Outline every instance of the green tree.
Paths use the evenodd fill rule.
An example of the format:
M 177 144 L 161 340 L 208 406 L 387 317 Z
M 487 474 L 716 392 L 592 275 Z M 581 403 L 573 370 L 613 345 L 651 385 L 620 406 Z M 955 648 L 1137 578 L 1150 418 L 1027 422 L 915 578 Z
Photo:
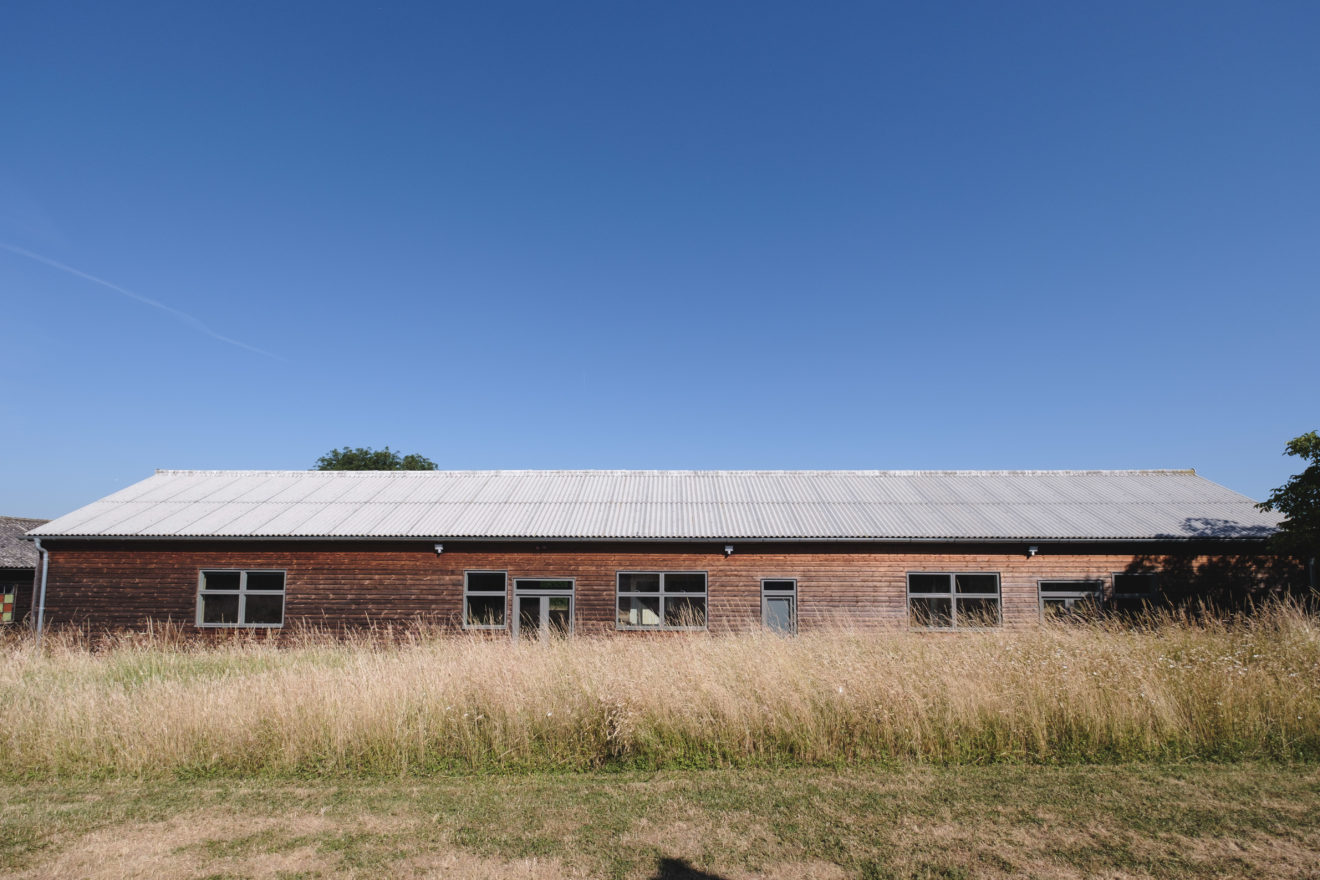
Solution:
M 410 471 L 437 470 L 437 465 L 426 457 L 415 454 L 402 455 L 386 446 L 383 450 L 374 450 L 369 447 L 346 447 L 332 450 L 319 458 L 315 466 L 315 470 L 330 471 L 352 470 L 391 471 L 406 470 Z
M 1307 559 L 1315 557 L 1320 549 L 1320 435 L 1313 431 L 1294 438 L 1287 443 L 1285 455 L 1301 457 L 1310 464 L 1299 474 L 1293 476 L 1282 486 L 1274 490 L 1258 507 L 1263 510 L 1277 510 L 1287 517 L 1273 539 L 1276 547 L 1283 552 Z

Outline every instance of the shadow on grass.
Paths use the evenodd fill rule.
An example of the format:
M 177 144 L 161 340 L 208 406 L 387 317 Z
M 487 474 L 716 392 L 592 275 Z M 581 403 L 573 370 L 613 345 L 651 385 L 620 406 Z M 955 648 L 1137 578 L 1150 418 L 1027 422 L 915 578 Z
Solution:
M 658 861 L 656 873 L 652 876 L 652 880 L 724 880 L 721 876 L 695 869 L 686 859 L 663 858 Z

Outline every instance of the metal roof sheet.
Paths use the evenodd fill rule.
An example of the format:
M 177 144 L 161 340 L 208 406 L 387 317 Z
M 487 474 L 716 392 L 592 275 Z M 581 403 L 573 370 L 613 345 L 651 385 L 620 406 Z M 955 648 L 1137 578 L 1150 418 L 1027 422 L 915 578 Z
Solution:
M 158 537 L 578 539 L 1125 540 L 1264 537 L 1274 531 L 1281 517 L 1257 510 L 1250 499 L 1186 470 L 1156 471 L 431 471 L 427 472 L 291 471 L 164 471 L 33 530 L 32 535 L 135 538 Z

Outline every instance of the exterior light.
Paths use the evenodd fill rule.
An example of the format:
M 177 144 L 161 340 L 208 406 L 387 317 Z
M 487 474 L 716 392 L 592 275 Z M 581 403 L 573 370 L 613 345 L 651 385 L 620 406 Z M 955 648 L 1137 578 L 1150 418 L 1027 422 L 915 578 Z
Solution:
M 724 546 L 724 553 L 726 557 L 730 556 L 734 551 L 734 546 L 731 544 L 729 544 Z
M 1033 557 L 1037 554 L 1039 549 L 1037 545 L 1029 545 L 1027 549 L 1027 553 L 1028 557 Z
M 444 545 L 441 543 L 435 543 L 434 546 L 435 552 L 439 555 L 443 553 L 444 549 Z

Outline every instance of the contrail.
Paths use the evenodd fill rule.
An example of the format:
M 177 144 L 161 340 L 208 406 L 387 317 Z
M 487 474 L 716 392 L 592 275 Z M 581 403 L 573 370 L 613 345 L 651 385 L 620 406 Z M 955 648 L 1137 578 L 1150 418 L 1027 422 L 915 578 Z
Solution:
M 163 311 L 171 315 L 197 330 L 219 341 L 277 360 L 286 361 L 283 357 L 213 331 L 199 319 L 182 311 L 98 277 L 44 256 L 4 242 L 0 242 L 0 248 L 41 263 L 110 289 L 139 302 Z

